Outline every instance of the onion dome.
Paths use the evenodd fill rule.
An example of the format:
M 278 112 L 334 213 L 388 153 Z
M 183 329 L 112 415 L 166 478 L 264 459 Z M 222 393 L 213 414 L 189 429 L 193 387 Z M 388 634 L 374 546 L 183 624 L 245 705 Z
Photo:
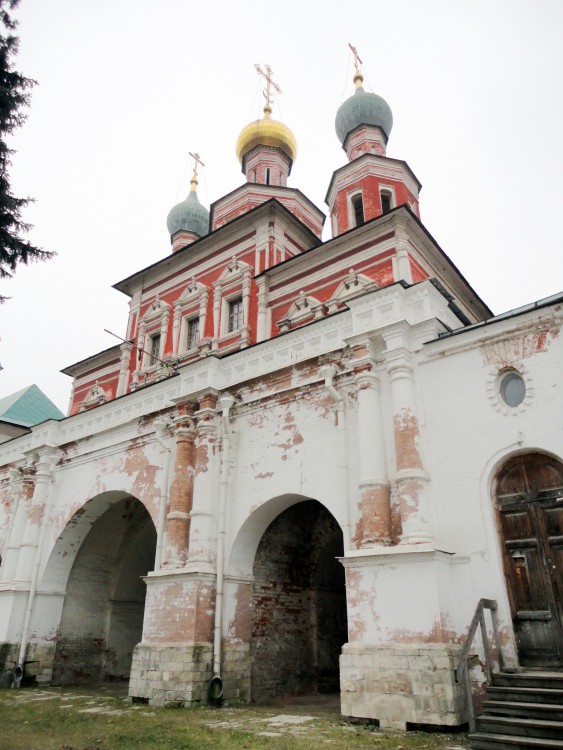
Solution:
M 366 92 L 363 87 L 363 76 L 358 70 L 354 77 L 356 88 L 355 93 L 340 106 L 336 114 L 335 125 L 337 135 L 342 145 L 351 131 L 363 124 L 380 127 L 388 140 L 393 124 L 393 117 L 391 109 L 385 100 L 376 94 Z
M 291 130 L 285 124 L 270 118 L 271 108 L 268 104 L 264 108 L 264 117 L 249 124 L 242 130 L 238 138 L 236 146 L 237 156 L 242 165 L 245 156 L 257 145 L 277 148 L 284 152 L 292 161 L 297 157 L 297 145 L 295 137 Z
M 187 198 L 173 207 L 168 214 L 167 221 L 168 232 L 172 236 L 179 231 L 184 231 L 189 232 L 201 237 L 209 233 L 209 222 L 210 212 L 199 202 L 196 191 L 197 183 L 195 173 L 191 180 L 191 189 Z

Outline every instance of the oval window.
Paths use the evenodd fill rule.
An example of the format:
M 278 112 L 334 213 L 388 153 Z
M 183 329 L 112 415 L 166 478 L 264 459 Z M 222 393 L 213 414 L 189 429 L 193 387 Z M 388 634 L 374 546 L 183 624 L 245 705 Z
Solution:
M 500 383 L 500 394 L 504 402 L 510 407 L 517 407 L 524 401 L 526 394 L 526 386 L 524 380 L 520 374 L 514 371 L 509 371 L 502 375 Z

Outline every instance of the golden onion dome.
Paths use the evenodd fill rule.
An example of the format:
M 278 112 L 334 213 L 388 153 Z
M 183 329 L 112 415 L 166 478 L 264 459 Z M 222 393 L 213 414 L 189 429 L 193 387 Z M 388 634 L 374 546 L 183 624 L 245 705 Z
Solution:
M 241 132 L 238 138 L 236 146 L 237 156 L 242 165 L 244 156 L 249 153 L 251 149 L 258 145 L 278 148 L 284 152 L 292 161 L 296 158 L 297 152 L 297 145 L 295 137 L 291 130 L 284 124 L 271 118 L 267 107 L 265 107 L 265 114 L 264 118 L 249 123 Z

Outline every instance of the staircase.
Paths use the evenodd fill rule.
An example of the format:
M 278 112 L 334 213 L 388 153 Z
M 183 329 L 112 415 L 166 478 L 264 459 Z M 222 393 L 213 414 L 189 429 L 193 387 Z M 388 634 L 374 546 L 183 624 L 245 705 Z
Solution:
M 563 750 L 563 672 L 537 672 L 529 671 L 518 673 L 493 673 L 481 714 L 475 720 L 475 730 L 469 735 L 470 747 L 474 750 Z

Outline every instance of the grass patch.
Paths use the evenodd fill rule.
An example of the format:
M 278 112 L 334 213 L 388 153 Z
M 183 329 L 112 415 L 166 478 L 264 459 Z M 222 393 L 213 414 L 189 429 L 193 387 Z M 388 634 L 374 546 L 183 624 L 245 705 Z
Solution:
M 0 691 L 0 747 L 4 750 L 272 750 L 314 750 L 318 748 L 356 750 L 372 749 L 387 750 L 438 750 L 466 744 L 466 735 L 451 736 L 418 732 L 395 733 L 346 724 L 337 712 L 324 707 L 317 710 L 310 705 L 260 706 L 216 709 L 207 707 L 172 710 L 130 703 L 121 689 L 111 686 L 97 688 L 58 688 L 7 690 Z M 305 716 L 314 718 L 303 722 Z

